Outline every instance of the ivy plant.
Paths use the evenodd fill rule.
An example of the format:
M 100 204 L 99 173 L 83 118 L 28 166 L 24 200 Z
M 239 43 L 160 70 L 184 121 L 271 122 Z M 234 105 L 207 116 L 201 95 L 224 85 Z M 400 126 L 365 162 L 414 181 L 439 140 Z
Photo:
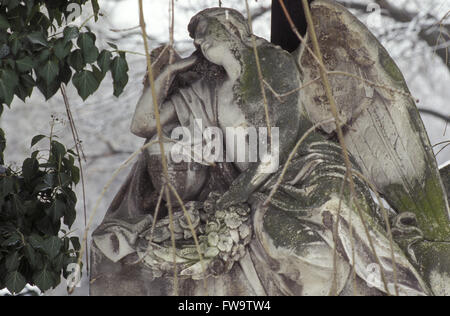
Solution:
M 30 157 L 24 160 L 22 167 L 17 171 L 2 167 L 0 173 L 0 288 L 6 287 L 11 293 L 20 293 L 27 283 L 35 285 L 43 292 L 59 284 L 61 272 L 67 277 L 68 266 L 77 261 L 77 255 L 80 248 L 80 243 L 77 237 L 70 237 L 68 233 L 61 229 L 62 222 L 70 229 L 76 217 L 75 205 L 78 199 L 72 189 L 80 180 L 79 168 L 75 164 L 75 155 L 71 150 L 67 151 L 64 145 L 51 139 L 49 155 L 41 155 L 41 151 L 34 151 Z M 45 137 L 38 135 L 33 140 L 33 144 Z
M 10 105 L 15 95 L 23 101 L 32 94 L 33 89 L 37 87 L 47 99 L 55 95 L 62 83 L 67 84 L 71 81 L 77 89 L 79 94 L 84 100 L 95 92 L 109 70 L 112 74 L 114 85 L 114 95 L 120 95 L 128 81 L 128 68 L 124 53 L 106 50 L 99 51 L 96 45 L 96 36 L 88 27 L 64 26 L 66 19 L 73 12 L 67 9 L 70 4 L 81 5 L 87 2 L 86 0 L 71 1 L 37 0 L 1 0 L 0 10 L 0 103 Z M 98 7 L 97 0 L 93 0 L 94 16 L 98 16 Z
M 5 165 L 6 135 L 0 127 L 0 289 L 6 287 L 11 293 L 19 293 L 27 284 L 36 285 L 42 292 L 54 287 L 61 282 L 60 276 L 68 277 L 67 267 L 76 261 L 80 245 L 79 239 L 62 229 L 63 223 L 69 230 L 76 217 L 75 207 L 77 199 L 73 189 L 80 179 L 80 172 L 75 163 L 77 155 L 50 136 L 48 152 L 35 151 L 23 161 L 21 168 L 14 169 Z M 69 19 L 77 9 L 82 10 L 89 1 L 92 6 L 94 20 L 99 18 L 99 0 L 1 0 L 0 7 L 0 117 L 6 104 L 8 108 L 15 97 L 24 101 L 31 96 L 36 87 L 48 99 L 54 96 L 62 85 L 72 82 L 81 98 L 85 100 L 96 91 L 108 72 L 112 75 L 115 96 L 119 96 L 128 82 L 128 68 L 125 53 L 119 51 L 115 44 L 109 43 L 110 49 L 99 50 L 96 35 L 88 27 L 71 25 Z M 32 146 L 48 137 L 38 134 L 31 141 Z

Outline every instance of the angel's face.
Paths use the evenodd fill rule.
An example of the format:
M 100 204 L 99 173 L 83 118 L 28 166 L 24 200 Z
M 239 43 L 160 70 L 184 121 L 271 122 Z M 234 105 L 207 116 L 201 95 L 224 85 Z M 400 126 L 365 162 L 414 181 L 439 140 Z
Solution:
M 234 58 L 231 50 L 236 40 L 225 28 L 225 27 L 216 20 L 201 19 L 197 25 L 194 36 L 194 45 L 199 48 L 206 59 L 215 64 L 226 67 L 227 62 L 230 58 Z

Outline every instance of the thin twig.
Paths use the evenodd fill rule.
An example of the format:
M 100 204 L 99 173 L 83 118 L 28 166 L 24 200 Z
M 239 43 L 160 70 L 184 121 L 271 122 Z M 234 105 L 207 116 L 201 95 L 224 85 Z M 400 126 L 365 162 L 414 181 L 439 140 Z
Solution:
M 305 14 L 308 25 L 308 32 L 310 36 L 315 54 L 319 62 L 319 67 L 327 98 L 330 104 L 330 109 L 335 119 L 336 128 L 339 141 L 342 148 L 342 152 L 348 175 L 350 189 L 353 193 L 354 202 L 363 225 L 371 248 L 379 266 L 381 269 L 381 275 L 385 290 L 388 295 L 390 295 L 384 271 L 381 265 L 381 262 L 378 256 L 367 226 L 367 223 L 365 223 L 359 203 L 356 197 L 357 196 L 355 184 L 352 175 L 352 166 L 346 144 L 342 128 L 341 127 L 338 109 L 333 94 L 327 71 L 324 64 L 322 55 L 315 29 L 309 5 L 307 0 L 302 0 Z
M 271 142 L 271 126 L 269 114 L 268 102 L 266 93 L 264 85 L 264 80 L 258 51 L 256 43 L 256 39 L 253 33 L 252 18 L 251 13 L 249 7 L 248 0 L 245 0 L 247 13 L 248 17 L 248 22 L 252 39 L 253 48 L 256 64 L 259 82 L 260 84 L 261 93 L 263 97 L 264 106 L 266 123 L 268 131 L 268 136 L 270 144 Z
M 147 68 L 150 85 L 152 94 L 153 104 L 153 112 L 155 117 L 158 140 L 159 145 L 161 154 L 161 163 L 163 170 L 163 175 L 166 183 L 169 182 L 167 158 L 165 154 L 164 143 L 163 145 L 162 136 L 163 136 L 158 103 L 157 96 L 155 88 L 155 82 L 152 67 L 151 56 L 149 52 L 149 45 L 147 36 L 145 19 L 144 17 L 143 0 L 138 0 L 139 4 L 139 23 L 141 27 L 142 37 L 143 38 L 145 51 L 147 63 Z M 174 295 L 178 297 L 178 280 L 176 270 L 176 258 L 175 249 L 173 249 L 174 255 Z M 173 219 L 173 213 L 172 204 L 170 199 L 170 195 L 168 189 L 165 189 L 166 201 L 168 206 L 169 212 L 169 220 Z M 175 243 L 174 233 L 171 229 L 171 236 L 173 247 Z
M 202 267 L 202 271 L 204 275 L 203 282 L 205 293 L 206 295 L 207 293 L 206 270 L 202 253 L 201 252 L 200 246 L 197 235 L 193 226 L 192 221 L 189 214 L 186 209 L 183 201 L 173 185 L 169 183 L 168 184 L 168 185 L 170 189 L 175 196 L 183 211 L 185 218 L 187 219 L 188 225 L 191 231 L 197 251 L 199 255 L 200 261 Z
M 435 156 L 437 156 L 439 154 L 445 149 L 450 146 L 450 143 L 448 143 L 448 144 L 444 146 L 437 152 Z
M 138 25 L 136 26 L 124 29 L 117 29 L 111 28 L 110 31 L 115 32 L 126 32 L 135 30 L 140 28 L 140 25 Z
M 290 95 L 302 90 L 316 82 L 322 79 L 319 77 L 317 77 L 317 78 L 310 81 L 297 88 L 282 94 L 278 93 L 266 80 L 263 80 L 264 83 L 272 94 L 276 97 L 279 102 L 284 102 L 283 99 L 284 98 L 290 96 Z
M 433 110 L 421 108 L 419 108 L 419 112 L 421 113 L 430 115 L 440 119 L 446 122 L 447 124 L 450 123 L 450 115 L 446 115 Z
M 399 94 L 412 99 L 415 101 L 417 100 L 409 93 L 401 90 L 400 89 L 392 88 L 387 85 L 380 83 L 373 82 L 362 77 L 351 73 L 340 71 L 326 71 L 324 72 L 328 75 L 340 75 L 349 77 L 362 81 L 371 86 L 384 89 L 391 92 L 395 94 Z
M 399 297 L 398 281 L 398 277 L 397 266 L 394 251 L 394 243 L 393 239 L 392 232 L 389 220 L 388 213 L 383 203 L 383 201 L 377 189 L 374 184 L 361 173 L 353 169 L 353 173 L 361 179 L 370 187 L 372 191 L 375 195 L 378 201 L 378 203 L 382 211 L 384 220 L 386 225 L 386 229 L 389 239 L 391 255 L 392 263 L 393 265 L 394 283 L 396 294 Z
M 432 146 L 433 148 L 438 146 L 446 144 L 450 144 L 450 140 L 446 140 L 448 141 L 443 141 L 435 144 Z
M 339 197 L 339 202 L 338 206 L 337 219 L 334 227 L 333 234 L 334 245 L 333 254 L 333 277 L 332 286 L 330 290 L 330 294 L 333 296 L 337 296 L 338 295 L 337 290 L 338 292 L 337 275 L 337 252 L 338 236 L 338 232 L 340 221 L 340 216 L 342 208 L 343 195 L 345 186 L 346 183 L 348 178 L 348 174 L 346 173 L 344 177 L 340 188 Z M 353 243 L 353 238 L 352 241 Z
M 84 155 L 81 145 L 81 143 L 72 114 L 67 94 L 65 88 L 63 84 L 61 84 L 60 89 L 64 102 L 66 111 L 75 145 L 75 149 L 77 154 L 77 159 L 80 171 L 80 176 L 82 187 L 83 210 L 84 216 L 84 224 L 86 230 L 87 224 L 87 210 L 86 195 L 84 174 L 83 167 L 81 159 L 81 155 Z M 86 270 L 89 275 L 89 257 L 87 252 L 86 254 Z M 87 241 L 86 239 L 85 244 L 86 249 L 88 248 Z M 86 161 L 86 159 L 84 156 L 84 160 Z
M 308 51 L 316 62 L 316 63 L 320 65 L 320 61 L 319 60 L 312 49 L 310 48 L 308 44 L 304 38 L 299 32 L 293 21 L 291 16 L 284 3 L 284 0 L 279 0 L 280 5 L 291 28 L 302 44 Z
M 169 189 L 166 185 L 165 190 L 166 200 L 168 205 L 169 211 L 169 229 L 171 234 L 172 250 L 173 257 L 174 275 L 174 292 L 176 296 L 178 292 L 177 264 L 176 263 L 176 248 L 174 228 L 173 218 L 172 203 Z M 169 65 L 173 64 L 174 56 L 174 51 L 173 47 L 174 41 L 174 22 L 175 24 L 174 15 L 174 0 L 170 0 L 169 11 L 169 20 L 170 18 L 169 27 Z M 168 92 L 170 88 L 170 80 L 167 80 L 166 83 L 165 91 Z M 170 185 L 169 179 L 170 178 L 166 177 L 167 184 Z M 163 144 L 162 140 L 160 140 L 160 144 Z M 169 79 L 171 75 L 169 71 Z
M 174 289 L 174 295 L 178 297 L 178 274 L 177 270 L 178 270 L 176 262 L 176 244 L 174 230 L 173 209 L 170 193 L 169 188 L 168 190 L 168 185 L 171 182 L 167 182 L 164 189 L 165 193 L 166 201 L 169 211 L 169 228 L 171 236 L 171 241 L 173 260 L 173 268 L 174 272 L 173 275 L 174 285 L 173 283 Z
M 164 184 L 161 188 L 158 198 L 155 210 L 153 217 L 153 221 L 150 233 L 150 236 L 148 240 L 149 243 L 145 252 L 141 259 L 140 259 L 133 264 L 138 264 L 144 261 L 146 256 L 150 253 L 151 249 L 152 249 L 151 244 L 153 241 L 154 231 L 156 227 L 157 219 L 162 201 L 163 195 L 165 191 L 165 186 Z

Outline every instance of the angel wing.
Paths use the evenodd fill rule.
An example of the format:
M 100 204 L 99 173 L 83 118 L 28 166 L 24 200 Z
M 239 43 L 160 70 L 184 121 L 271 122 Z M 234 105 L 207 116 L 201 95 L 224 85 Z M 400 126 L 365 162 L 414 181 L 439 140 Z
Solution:
M 330 80 L 344 129 L 346 144 L 365 174 L 376 186 L 393 208 L 400 212 L 412 212 L 416 214 L 420 226 L 427 240 L 450 240 L 449 206 L 437 165 L 427 134 L 414 101 L 411 96 L 402 74 L 385 49 L 364 25 L 344 7 L 331 0 L 316 0 L 310 5 L 317 35 L 326 66 L 330 73 Z M 316 62 L 303 44 L 294 54 L 301 72 L 304 88 L 301 95 L 303 105 L 311 120 L 317 122 L 332 116 L 322 83 L 317 79 L 320 74 Z M 331 135 L 335 130 L 335 124 L 323 124 L 322 129 Z M 307 38 L 310 48 L 312 43 Z

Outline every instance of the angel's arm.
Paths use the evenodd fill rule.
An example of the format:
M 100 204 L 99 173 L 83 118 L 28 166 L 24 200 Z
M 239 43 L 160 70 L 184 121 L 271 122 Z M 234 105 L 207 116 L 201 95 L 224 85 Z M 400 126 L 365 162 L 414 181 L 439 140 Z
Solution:
M 190 57 L 179 61 L 166 67 L 156 79 L 154 85 L 157 104 L 161 105 L 160 108 L 160 121 L 162 125 L 172 122 L 176 117 L 176 112 L 171 103 L 169 102 L 164 102 L 167 96 L 167 87 L 170 87 L 177 73 L 184 71 L 193 66 L 197 59 L 197 58 L 194 54 Z M 156 122 L 154 110 L 152 88 L 148 85 L 146 85 L 142 95 L 137 104 L 133 118 L 131 128 L 131 132 L 139 137 L 150 138 L 156 133 Z

